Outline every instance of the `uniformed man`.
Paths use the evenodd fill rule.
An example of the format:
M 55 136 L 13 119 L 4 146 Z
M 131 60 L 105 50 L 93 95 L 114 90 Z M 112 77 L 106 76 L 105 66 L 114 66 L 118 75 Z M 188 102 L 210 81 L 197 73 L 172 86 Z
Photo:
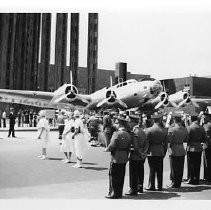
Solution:
M 206 116 L 204 120 L 205 121 L 203 126 L 205 130 L 206 134 L 206 146 L 205 151 L 204 164 L 205 172 L 204 177 L 205 181 L 210 182 L 211 182 L 211 116 L 206 115 Z
M 154 123 L 152 127 L 146 129 L 146 135 L 149 142 L 148 158 L 149 168 L 150 168 L 149 179 L 148 188 L 145 189 L 154 191 L 155 189 L 155 175 L 157 175 L 158 190 L 162 192 L 163 186 L 163 159 L 166 153 L 167 149 L 167 129 L 162 127 L 161 124 L 162 120 L 162 116 L 160 113 L 156 113 L 151 117 L 154 121 Z
M 129 180 L 130 188 L 129 192 L 126 193 L 126 195 L 137 195 L 138 192 L 143 193 L 144 172 L 144 165 L 148 150 L 149 144 L 147 140 L 146 135 L 142 127 L 142 122 L 140 117 L 135 115 L 130 115 L 130 123 L 132 127 L 132 147 L 130 152 L 129 161 Z
M 189 175 L 189 180 L 185 183 L 190 184 L 194 184 L 198 185 L 199 183 L 200 174 L 201 158 L 202 152 L 203 150 L 202 143 L 204 143 L 206 137 L 204 128 L 199 124 L 199 119 L 197 115 L 194 115 L 190 117 L 192 122 L 191 124 L 188 128 L 188 132 L 189 136 L 187 143 L 187 152 L 189 164 L 189 170 L 190 168 Z
M 119 117 L 118 116 L 117 121 L 118 130 L 113 133 L 110 143 L 106 149 L 104 150 L 107 152 L 111 152 L 111 159 L 109 173 L 109 192 L 107 197 L 106 195 L 106 198 L 115 199 L 121 198 L 123 189 L 125 173 L 126 164 L 128 160 L 128 157 L 131 144 L 131 136 L 126 130 L 126 125 L 127 121 L 124 119 Z
M 182 120 L 182 115 L 180 114 L 174 113 L 172 114 L 173 120 L 173 125 L 169 127 L 168 132 L 168 148 L 170 164 L 170 168 L 171 172 L 170 173 L 171 183 L 168 187 L 176 188 L 180 188 L 183 176 L 184 164 L 184 158 L 186 154 L 186 152 L 183 143 L 187 142 L 188 136 L 188 132 L 186 128 L 181 124 Z

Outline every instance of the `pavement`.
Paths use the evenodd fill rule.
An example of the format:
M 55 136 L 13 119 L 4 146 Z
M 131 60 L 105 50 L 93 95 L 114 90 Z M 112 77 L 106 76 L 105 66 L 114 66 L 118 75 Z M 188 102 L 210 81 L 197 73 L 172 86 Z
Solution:
M 0 199 L 27 199 L 52 199 L 91 200 L 104 201 L 108 202 L 108 200 L 104 198 L 108 191 L 108 170 L 110 157 L 109 153 L 104 152 L 104 148 L 100 147 L 94 147 L 88 146 L 85 155 L 83 162 L 83 168 L 72 168 L 72 165 L 75 164 L 76 158 L 73 153 L 72 159 L 73 163 L 65 164 L 60 161 L 65 157 L 60 151 L 57 136 L 58 138 L 58 131 L 50 131 L 51 141 L 48 150 L 48 160 L 40 160 L 37 156 L 41 153 L 40 140 L 36 139 L 37 133 L 32 130 L 30 132 L 22 131 L 17 131 L 16 134 L 17 138 L 7 138 L 7 131 L 0 131 Z M 188 185 L 183 183 L 181 189 L 167 189 L 166 187 L 169 182 L 169 161 L 167 155 L 164 160 L 164 182 L 163 180 L 164 191 L 161 192 L 157 191 L 153 192 L 145 191 L 137 196 L 123 196 L 123 200 L 131 201 L 136 200 L 142 201 L 151 200 L 211 200 L 211 185 L 201 182 L 200 185 Z M 127 166 L 123 193 L 128 191 L 129 182 L 128 165 Z M 148 176 L 149 172 L 147 160 L 145 166 L 145 187 L 147 187 Z M 187 173 L 185 165 L 184 179 Z M 201 177 L 202 179 L 203 173 L 201 173 Z

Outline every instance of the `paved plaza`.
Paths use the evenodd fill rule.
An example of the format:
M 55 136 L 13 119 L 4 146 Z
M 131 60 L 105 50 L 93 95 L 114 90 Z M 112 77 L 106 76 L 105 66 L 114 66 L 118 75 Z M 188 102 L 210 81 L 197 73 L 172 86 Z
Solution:
M 0 131 L 0 199 L 88 199 L 107 200 L 103 197 L 108 193 L 108 171 L 110 156 L 110 154 L 104 152 L 104 148 L 100 147 L 94 147 L 88 146 L 83 162 L 83 168 L 71 168 L 75 164 L 76 158 L 73 153 L 72 159 L 73 163 L 65 164 L 60 161 L 64 158 L 63 153 L 60 153 L 58 141 L 58 131 L 51 131 L 51 142 L 48 151 L 49 160 L 41 160 L 37 158 L 41 151 L 39 140 L 36 139 L 37 133 L 34 131 L 17 131 L 16 134 L 17 138 L 7 138 L 7 131 Z M 182 184 L 181 189 L 167 189 L 166 186 L 169 182 L 169 162 L 167 155 L 164 160 L 164 192 L 145 192 L 135 197 L 133 196 L 123 196 L 123 199 L 138 200 L 176 200 L 180 199 L 185 200 L 211 200 L 211 185 L 208 185 L 202 182 L 198 186 Z M 127 168 L 124 187 L 124 193 L 129 190 L 128 164 Z M 145 166 L 145 188 L 147 184 L 149 171 L 147 160 Z M 184 172 L 184 179 L 186 176 L 186 169 Z M 202 169 L 201 170 L 201 177 L 203 176 Z

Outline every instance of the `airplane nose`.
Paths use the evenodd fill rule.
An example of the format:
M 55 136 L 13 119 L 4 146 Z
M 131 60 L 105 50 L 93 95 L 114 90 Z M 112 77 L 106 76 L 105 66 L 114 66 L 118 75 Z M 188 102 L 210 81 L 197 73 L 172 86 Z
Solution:
M 154 82 L 150 88 L 150 93 L 155 96 L 157 96 L 162 90 L 162 86 L 160 82 L 158 81 L 155 82 L 155 84 Z

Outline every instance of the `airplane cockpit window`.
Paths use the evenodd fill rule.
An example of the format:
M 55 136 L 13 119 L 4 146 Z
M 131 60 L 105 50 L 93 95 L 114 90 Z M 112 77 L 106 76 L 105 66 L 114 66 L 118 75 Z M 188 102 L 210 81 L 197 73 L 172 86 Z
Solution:
M 124 82 L 117 84 L 116 87 L 117 88 L 128 85 L 129 84 L 133 83 L 137 83 L 137 81 L 133 79 L 129 80 L 128 80 Z

